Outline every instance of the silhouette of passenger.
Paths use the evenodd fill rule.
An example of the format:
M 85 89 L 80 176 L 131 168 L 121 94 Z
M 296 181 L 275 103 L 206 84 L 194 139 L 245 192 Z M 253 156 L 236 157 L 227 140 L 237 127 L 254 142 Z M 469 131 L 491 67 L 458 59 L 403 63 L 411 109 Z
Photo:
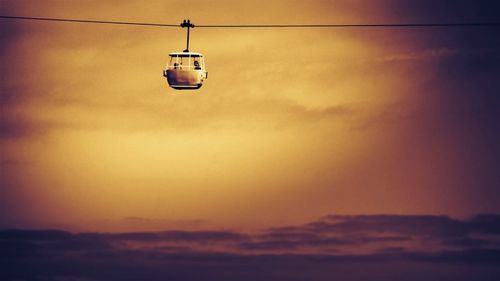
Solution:
M 196 61 L 195 59 L 194 64 L 195 69 L 200 70 L 198 69 L 202 69 L 201 68 L 198 61 Z

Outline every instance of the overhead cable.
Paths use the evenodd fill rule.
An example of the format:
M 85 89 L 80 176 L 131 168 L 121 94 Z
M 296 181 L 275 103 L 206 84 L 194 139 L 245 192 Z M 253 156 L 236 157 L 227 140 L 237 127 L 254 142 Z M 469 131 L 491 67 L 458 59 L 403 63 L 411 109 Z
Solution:
M 198 28 L 387 28 L 438 27 L 500 27 L 500 22 L 451 22 L 445 23 L 433 22 L 431 23 L 396 23 L 352 24 L 239 24 L 217 25 L 198 25 L 192 26 Z M 60 18 L 37 17 L 11 16 L 0 15 L 0 19 L 26 20 L 43 21 L 65 22 L 97 24 L 127 25 L 161 27 L 182 27 L 182 25 L 176 24 L 157 23 L 139 22 L 119 21 L 93 20 L 80 19 Z

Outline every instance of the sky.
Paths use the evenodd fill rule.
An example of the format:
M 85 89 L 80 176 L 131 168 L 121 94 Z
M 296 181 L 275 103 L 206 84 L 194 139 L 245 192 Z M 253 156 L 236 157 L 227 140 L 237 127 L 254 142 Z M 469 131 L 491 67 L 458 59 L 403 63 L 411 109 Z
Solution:
M 75 259 L 92 257 L 94 247 L 104 247 L 97 261 L 77 260 L 90 267 L 101 258 L 132 252 L 107 270 L 71 280 L 116 280 L 103 278 L 133 259 L 140 270 L 158 265 L 144 262 L 152 257 L 169 260 L 177 255 L 200 258 L 200 272 L 210 263 L 237 268 L 233 280 L 249 268 L 225 263 L 228 259 L 261 268 L 270 255 L 278 255 L 276 270 L 250 280 L 293 280 L 309 280 L 306 275 L 280 272 L 285 265 L 295 264 L 318 269 L 317 281 L 329 269 L 310 260 L 335 259 L 367 265 L 369 274 L 376 271 L 372 261 L 383 259 L 387 268 L 402 257 L 401 276 L 410 271 L 420 281 L 414 264 L 423 262 L 438 277 L 467 280 L 480 270 L 488 281 L 488 263 L 498 257 L 500 198 L 500 110 L 499 85 L 500 41 L 497 27 L 267 29 L 244 29 L 192 28 L 190 50 L 204 54 L 209 75 L 202 88 L 195 91 L 177 91 L 169 87 L 162 75 L 170 53 L 185 49 L 186 31 L 180 28 L 64 23 L 0 19 L 0 230 L 0 242 L 7 248 L 26 247 L 24 252 L 1 257 L 8 265 L 12 259 L 37 264 L 22 254 L 55 255 L 54 264 L 62 257 L 79 253 Z M 259 24 L 300 24 L 497 22 L 497 1 L 355 1 L 300 0 L 252 1 L 207 0 L 187 1 L 4 1 L 0 1 L 1 15 L 178 24 L 188 18 L 196 25 Z M 32 266 L 34 276 L 7 275 L 14 279 L 69 280 L 64 271 L 44 279 L 39 267 Z M 348 231 L 333 227 L 321 232 L 314 225 L 349 224 Z M 455 262 L 471 262 L 464 275 L 456 275 Z M 389 230 L 372 229 L 376 224 L 387 225 Z M 449 268 L 432 264 L 441 258 Z M 366 219 L 370 227 L 358 229 L 358 225 Z M 142 238 L 129 238 L 126 233 L 143 234 Z M 355 275 L 351 280 L 366 280 L 366 276 Z M 184 280 L 178 272 L 171 280 Z M 209 280 L 226 280 L 211 274 Z M 155 281 L 161 271 L 148 276 Z M 190 260 L 180 267 L 189 268 Z

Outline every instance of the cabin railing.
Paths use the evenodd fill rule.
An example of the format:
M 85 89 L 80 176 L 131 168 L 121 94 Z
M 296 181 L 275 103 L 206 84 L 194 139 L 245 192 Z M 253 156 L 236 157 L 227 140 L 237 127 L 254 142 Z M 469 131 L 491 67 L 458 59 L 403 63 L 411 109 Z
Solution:
M 167 65 L 167 69 L 177 69 L 192 70 L 202 70 L 204 69 L 200 66 L 194 66 L 188 65 L 190 66 L 180 65 Z

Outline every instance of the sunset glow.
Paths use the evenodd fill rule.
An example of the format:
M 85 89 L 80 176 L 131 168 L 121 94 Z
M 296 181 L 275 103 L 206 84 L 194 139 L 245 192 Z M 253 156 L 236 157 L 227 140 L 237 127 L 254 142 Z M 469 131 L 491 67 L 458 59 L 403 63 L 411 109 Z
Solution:
M 486 239 L 498 258 L 498 215 L 479 215 L 500 213 L 499 84 L 500 42 L 499 27 L 266 29 L 192 28 L 190 50 L 204 54 L 209 77 L 200 90 L 178 91 L 169 88 L 162 74 L 170 53 L 184 50 L 186 31 L 180 28 L 100 25 L 0 19 L 1 82 L 0 91 L 0 229 L 59 229 L 66 232 L 46 234 L 81 241 L 96 238 L 114 250 L 163 248 L 235 255 L 295 254 L 300 255 L 370 255 L 388 249 L 422 253 L 473 249 L 453 246 L 460 239 Z M 201 1 L 54 1 L 0 1 L 0 14 L 11 15 L 178 24 L 188 18 L 195 24 L 285 24 L 455 22 L 495 22 L 499 5 L 493 1 L 320 1 Z M 430 234 L 415 233 L 418 224 L 444 228 Z M 164 233 L 152 239 L 126 236 L 132 232 Z M 457 224 L 465 227 L 452 239 L 441 235 Z M 204 238 L 178 239 L 191 231 Z M 209 238 L 224 233 L 218 242 L 206 242 L 207 230 Z M 17 235 L 0 231 L 1 242 Z M 298 280 L 327 280 L 316 277 L 297 275 Z M 388 231 L 372 228 L 377 224 L 387 225 Z M 252 280 L 291 280 L 263 277 Z M 28 280 L 13 274 L 9 280 Z M 97 236 L 77 236 L 84 232 L 92 232 Z M 106 280 L 95 275 L 87 280 Z

